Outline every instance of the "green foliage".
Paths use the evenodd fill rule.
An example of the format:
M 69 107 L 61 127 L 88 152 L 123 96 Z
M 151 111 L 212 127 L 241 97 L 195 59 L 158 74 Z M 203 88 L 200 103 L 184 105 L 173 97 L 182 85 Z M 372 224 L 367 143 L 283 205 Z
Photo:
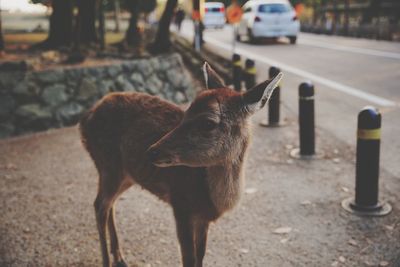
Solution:
M 48 6 L 52 3 L 51 2 L 50 0 L 30 0 L 31 3 L 36 4 L 42 4 Z
M 157 0 L 141 0 L 139 6 L 140 12 L 147 13 L 149 13 L 156 9 L 157 4 Z M 102 1 L 105 7 L 105 10 L 110 11 L 114 10 L 114 6 L 116 1 L 120 2 L 121 9 L 125 9 L 126 11 L 127 7 L 126 2 L 131 1 L 129 0 L 99 0 Z M 49 0 L 30 0 L 31 3 L 37 4 L 50 5 L 51 1 Z
M 310 6 L 316 5 L 319 6 L 325 4 L 329 2 L 334 2 L 331 0 L 290 0 L 290 3 L 291 1 L 292 5 L 295 5 L 300 3 Z
M 227 7 L 232 4 L 232 1 L 230 0 L 207 0 L 204 2 L 214 2 L 216 1 L 224 3 L 225 7 Z M 241 6 L 245 4 L 248 0 L 237 0 L 237 3 Z
M 301 3 L 307 5 L 313 5 L 314 3 L 318 5 L 322 4 L 326 2 L 333 1 L 331 0 L 290 0 L 291 4 L 294 6 Z M 229 6 L 232 2 L 232 0 L 217 0 L 219 1 L 224 3 L 226 5 L 224 6 Z M 237 0 L 237 3 L 242 6 L 244 4 L 249 0 Z M 212 2 L 217 1 L 215 0 L 206 0 L 206 2 Z
M 139 3 L 138 8 L 141 10 L 139 11 L 145 13 L 149 13 L 151 12 L 156 8 L 157 4 L 157 0 L 140 0 L 140 5 Z M 127 2 L 131 1 L 129 0 L 106 0 L 113 3 L 115 2 L 113 1 L 119 1 L 121 6 L 121 9 L 123 9 L 127 10 Z
M 156 7 L 157 5 L 157 1 L 155 0 L 142 0 L 140 6 L 141 11 L 145 13 L 149 13 L 153 11 Z

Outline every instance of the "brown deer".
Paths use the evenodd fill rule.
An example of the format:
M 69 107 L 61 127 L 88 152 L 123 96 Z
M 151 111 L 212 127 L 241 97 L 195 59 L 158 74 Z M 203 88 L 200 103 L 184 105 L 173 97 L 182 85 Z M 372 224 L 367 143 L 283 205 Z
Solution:
M 203 69 L 208 90 L 202 91 L 186 111 L 175 105 L 157 97 L 139 93 L 113 93 L 106 96 L 84 115 L 80 123 L 82 141 L 92 158 L 99 173 L 98 193 L 94 204 L 104 267 L 110 266 L 106 235 L 107 227 L 110 238 L 110 244 L 115 266 L 122 267 L 126 265 L 119 247 L 114 218 L 114 204 L 118 197 L 133 184 L 138 184 L 172 206 L 184 267 L 201 267 L 206 248 L 207 235 L 210 222 L 214 221 L 238 202 L 243 186 L 243 165 L 250 136 L 249 117 L 264 106 L 282 77 L 282 72 L 273 79 L 259 84 L 245 93 L 239 93 L 226 87 L 219 76 L 205 63 Z

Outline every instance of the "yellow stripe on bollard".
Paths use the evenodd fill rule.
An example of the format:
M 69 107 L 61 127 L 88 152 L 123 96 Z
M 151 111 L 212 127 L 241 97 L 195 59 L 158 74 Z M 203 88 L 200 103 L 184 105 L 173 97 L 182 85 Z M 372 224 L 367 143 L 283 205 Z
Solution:
M 380 140 L 381 138 L 381 130 L 380 128 L 378 129 L 358 129 L 357 136 L 359 139 L 368 140 Z
M 302 100 L 309 101 L 310 100 L 314 100 L 314 96 L 300 96 L 299 99 Z
M 233 65 L 239 67 L 241 67 L 241 61 L 237 61 L 233 62 Z
M 256 68 L 254 67 L 249 68 L 245 69 L 246 72 L 250 74 L 256 74 Z

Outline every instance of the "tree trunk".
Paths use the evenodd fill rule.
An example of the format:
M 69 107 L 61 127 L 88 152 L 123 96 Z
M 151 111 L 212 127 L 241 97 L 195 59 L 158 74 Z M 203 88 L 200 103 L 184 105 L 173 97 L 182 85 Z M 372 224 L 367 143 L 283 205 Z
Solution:
M 73 5 L 71 0 L 52 0 L 52 7 L 53 11 L 50 17 L 50 25 L 48 37 L 46 40 L 33 46 L 32 48 L 47 49 L 53 49 L 61 47 L 68 46 L 72 43 L 72 35 L 73 11 Z
M 168 51 L 171 45 L 170 36 L 170 25 L 174 15 L 174 11 L 177 5 L 177 0 L 168 0 L 165 7 L 164 11 L 158 25 L 158 31 L 157 29 L 156 37 L 150 48 L 151 51 L 155 53 L 159 53 L 166 52 Z
M 313 15 L 312 20 L 312 24 L 315 28 L 317 21 L 317 1 L 315 0 L 313 0 Z
M 331 34 L 336 34 L 337 28 L 337 21 L 338 13 L 337 4 L 337 0 L 333 0 L 333 9 L 332 26 L 332 30 Z
M 374 9 L 375 13 L 375 17 L 377 18 L 376 37 L 377 40 L 380 40 L 382 38 L 381 29 L 381 5 L 380 1 L 374 1 L 376 6 Z
M 365 9 L 365 10 L 362 17 L 362 23 L 367 24 L 368 24 L 372 23 L 372 19 L 377 16 L 379 8 L 380 8 L 380 0 L 371 0 L 369 7 Z
M 349 35 L 349 0 L 345 0 L 344 7 L 345 11 L 344 9 L 344 34 L 345 36 Z
M 104 0 L 99 0 L 99 38 L 101 51 L 105 49 L 105 35 L 106 29 L 105 20 L 105 16 L 104 11 L 105 13 L 105 5 Z
M 131 46 L 138 46 L 140 43 L 141 39 L 141 35 L 138 28 L 137 24 L 140 12 L 140 8 L 139 8 L 141 0 L 131 0 L 126 2 L 128 8 L 131 15 L 128 29 L 126 33 L 125 39 L 127 44 Z
M 78 44 L 82 44 L 87 45 L 91 43 L 97 43 L 98 39 L 96 31 L 96 6 L 97 0 L 80 0 L 76 1 L 78 9 L 78 13 L 76 29 L 76 39 Z M 54 1 L 60 1 L 56 0 Z
M 120 4 L 119 0 L 114 0 L 114 15 L 115 27 L 114 32 L 119 33 L 120 31 Z
M 5 46 L 4 43 L 3 33 L 2 29 L 2 25 L 1 10 L 0 13 L 0 56 L 3 50 L 4 51 Z

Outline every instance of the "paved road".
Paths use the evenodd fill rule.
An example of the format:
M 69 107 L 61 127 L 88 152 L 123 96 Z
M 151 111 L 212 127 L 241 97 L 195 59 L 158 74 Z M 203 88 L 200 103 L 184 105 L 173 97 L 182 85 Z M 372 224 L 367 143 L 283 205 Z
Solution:
M 352 146 L 355 146 L 356 119 L 357 114 L 362 107 L 372 105 L 380 109 L 383 114 L 383 130 L 381 156 L 381 167 L 400 178 L 399 158 L 400 144 L 400 43 L 309 34 L 300 33 L 297 45 L 290 45 L 287 40 L 281 40 L 276 43 L 252 44 L 245 42 L 237 43 L 236 50 L 242 57 L 255 59 L 258 69 L 258 80 L 267 78 L 269 65 L 281 67 L 285 74 L 282 96 L 282 102 L 293 112 L 285 115 L 288 120 L 296 121 L 297 115 L 297 87 L 302 81 L 309 80 L 316 85 L 316 119 L 318 127 L 328 130 L 335 136 Z M 231 27 L 227 26 L 222 30 L 209 29 L 205 31 L 205 40 L 207 45 L 219 53 L 231 57 L 233 35 Z M 190 39 L 193 34 L 193 27 L 191 22 L 185 21 L 183 27 L 182 34 Z

